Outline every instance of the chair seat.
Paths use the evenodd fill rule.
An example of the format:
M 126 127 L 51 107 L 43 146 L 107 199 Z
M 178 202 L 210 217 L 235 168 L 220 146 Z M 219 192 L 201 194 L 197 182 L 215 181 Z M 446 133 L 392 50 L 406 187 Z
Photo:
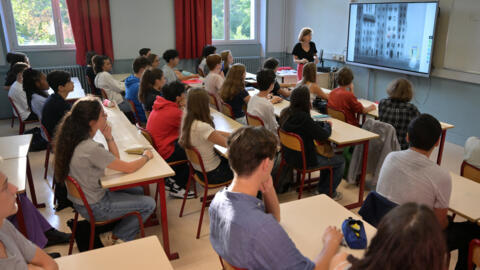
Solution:
M 209 184 L 208 187 L 211 188 L 216 188 L 220 187 L 225 186 L 231 183 L 233 179 L 226 182 L 218 184 Z M 194 177 L 195 181 L 196 181 L 205 188 L 206 184 L 195 172 Z
M 187 160 L 178 160 L 180 161 L 176 161 L 168 162 L 169 167 L 170 166 L 175 166 L 187 163 L 189 161 Z

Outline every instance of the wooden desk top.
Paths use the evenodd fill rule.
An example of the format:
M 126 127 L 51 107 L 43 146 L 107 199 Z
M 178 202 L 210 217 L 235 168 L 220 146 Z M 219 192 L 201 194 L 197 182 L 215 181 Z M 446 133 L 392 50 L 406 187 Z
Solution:
M 0 137 L 0 156 L 4 159 L 9 159 L 13 158 L 26 157 L 28 154 L 29 149 L 32 138 L 32 134 L 26 134 L 24 135 L 18 135 L 12 136 Z
M 137 131 L 135 126 L 131 124 L 124 114 L 117 107 L 109 108 L 103 107 L 108 116 L 107 120 L 112 125 L 112 134 L 118 147 L 121 159 L 125 161 L 131 161 L 139 158 L 139 155 L 126 154 L 125 150 L 134 146 L 141 146 L 150 147 L 153 154 L 154 158 L 149 161 L 141 168 L 135 172 L 127 174 L 109 169 L 105 169 L 105 176 L 101 178 L 101 183 L 104 188 L 111 188 L 140 182 L 155 179 L 166 177 L 174 175 L 174 171 L 171 168 L 157 152 L 153 148 L 147 140 Z M 94 140 L 101 143 L 106 147 L 108 146 L 103 136 L 99 130 L 94 138 Z
M 212 108 L 210 108 L 210 113 L 213 118 L 213 121 L 215 125 L 215 129 L 217 130 L 231 133 L 243 126 L 242 124 L 232 119 L 218 111 Z M 214 145 L 215 149 L 225 157 L 227 157 L 227 148 L 218 145 Z
M 117 80 L 122 82 L 128 77 L 132 74 L 129 73 L 122 73 L 118 74 L 112 74 L 113 78 Z
M 322 249 L 323 245 L 322 240 L 323 233 L 328 226 L 335 226 L 340 229 L 343 221 L 349 217 L 356 219 L 362 219 L 327 196 L 325 195 L 318 195 L 303 199 L 280 204 L 281 214 L 281 221 L 280 223 L 303 255 L 314 261 Z M 376 232 L 375 228 L 366 222 L 364 222 L 365 230 L 369 244 Z M 363 257 L 364 250 L 354 250 L 344 247 L 340 249 L 359 258 Z
M 25 186 L 26 188 L 26 173 L 27 157 L 21 157 L 19 158 L 7 159 L 0 162 L 0 171 L 8 177 L 8 182 L 14 184 L 18 189 L 17 194 L 26 192 Z
M 480 219 L 480 184 L 469 179 L 463 177 L 454 173 L 450 172 L 452 179 L 452 191 L 449 206 L 449 210 L 473 222 Z
M 85 97 L 85 92 L 80 82 L 78 77 L 72 77 L 71 79 L 74 84 L 74 88 L 72 92 L 69 93 L 66 99 L 67 100 L 74 100 L 79 99 L 83 97 Z M 52 89 L 51 88 L 47 91 L 50 95 L 54 93 Z
M 168 259 L 156 235 L 148 237 L 120 244 L 98 249 L 59 258 L 55 259 L 60 269 L 71 270 L 81 270 L 85 269 L 94 270 L 113 269 L 117 270 L 146 269 L 155 269 L 174 270 Z

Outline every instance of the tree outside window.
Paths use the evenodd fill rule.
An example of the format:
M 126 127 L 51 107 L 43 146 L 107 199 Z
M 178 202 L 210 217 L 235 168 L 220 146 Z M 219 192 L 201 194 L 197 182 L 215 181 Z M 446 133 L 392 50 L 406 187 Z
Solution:
M 255 40 L 255 0 L 212 0 L 212 39 L 215 41 L 248 41 Z

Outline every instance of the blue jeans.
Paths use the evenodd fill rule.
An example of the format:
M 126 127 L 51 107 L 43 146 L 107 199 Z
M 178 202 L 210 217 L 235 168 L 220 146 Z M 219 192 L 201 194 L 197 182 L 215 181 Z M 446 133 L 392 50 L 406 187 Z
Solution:
M 333 188 L 332 186 L 333 194 L 331 195 L 335 194 L 336 190 L 342 179 L 343 174 L 345 166 L 345 161 L 342 155 L 336 155 L 331 158 L 327 158 L 323 156 L 317 154 L 317 165 L 322 166 L 333 166 Z M 320 174 L 320 180 L 318 183 L 317 189 L 320 194 L 329 194 L 330 186 L 330 170 L 322 170 Z
M 143 187 L 136 187 L 119 191 L 107 191 L 104 197 L 96 203 L 90 205 L 91 208 L 96 221 L 103 221 L 120 217 L 121 216 L 130 212 L 137 211 L 141 214 L 144 223 L 151 214 L 152 214 L 156 206 L 155 200 L 151 197 L 143 195 Z M 124 241 L 129 241 L 135 238 L 139 231 L 139 226 L 137 216 L 128 216 L 116 224 L 112 232 L 117 237 Z M 74 208 L 78 211 L 81 216 L 88 219 L 88 213 L 85 207 L 74 203 Z

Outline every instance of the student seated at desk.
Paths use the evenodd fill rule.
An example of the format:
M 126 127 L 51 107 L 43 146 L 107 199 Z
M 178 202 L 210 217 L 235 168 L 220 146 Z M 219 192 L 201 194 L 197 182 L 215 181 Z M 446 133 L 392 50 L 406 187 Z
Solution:
M 163 55 L 163 57 L 166 62 L 166 63 L 162 68 L 167 84 L 168 83 L 178 80 L 182 81 L 184 80 L 188 80 L 193 78 L 197 78 L 199 76 L 196 74 L 188 75 L 184 75 L 179 71 L 174 69 L 179 63 L 180 60 L 178 51 L 177 51 L 173 49 L 168 49 L 170 50 L 165 51 Z
M 310 62 L 304 65 L 303 72 L 303 77 L 299 84 L 300 85 L 304 85 L 308 87 L 310 94 L 310 100 L 312 107 L 321 112 L 322 113 L 326 113 L 325 105 L 321 105 L 317 98 L 324 100 L 329 100 L 329 94 L 324 93 L 322 89 L 318 85 L 316 81 L 317 77 L 317 71 L 315 63 Z
M 183 148 L 196 148 L 201 156 L 207 175 L 209 184 L 218 184 L 229 181 L 233 178 L 233 174 L 229 166 L 228 160 L 220 156 L 215 152 L 214 145 L 216 144 L 226 148 L 227 137 L 231 134 L 229 133 L 216 130 L 210 113 L 208 92 L 201 88 L 193 88 L 188 91 L 185 115 L 182 122 L 179 143 Z M 201 168 L 195 164 L 191 164 L 197 172 L 201 172 Z M 202 174 L 198 173 L 199 177 L 203 178 Z
M 95 80 L 94 82 L 96 87 L 104 90 L 106 94 L 108 99 L 115 102 L 123 113 L 133 122 L 134 118 L 130 104 L 126 101 L 123 95 L 125 95 L 125 84 L 121 82 L 116 80 L 110 73 L 112 69 L 112 65 L 109 57 L 102 55 L 97 55 L 94 59 L 94 67 L 96 74 Z
M 223 50 L 220 55 L 222 59 L 222 69 L 224 76 L 227 76 L 227 74 L 234 61 L 233 56 L 230 50 Z
M 409 145 L 406 139 L 407 129 L 410 121 L 419 115 L 420 113 L 415 105 L 410 102 L 413 96 L 413 88 L 411 82 L 402 78 L 398 78 L 390 83 L 386 91 L 389 97 L 381 100 L 378 107 L 379 116 L 379 120 L 390 124 L 395 128 L 398 140 L 402 150 L 407 149 Z
M 47 91 L 49 87 L 45 74 L 40 71 L 30 68 L 28 68 L 23 71 L 23 88 L 26 93 L 27 101 L 31 111 L 37 115 L 39 120 L 41 120 L 43 108 L 46 101 L 49 95 Z
M 142 103 L 139 101 L 138 96 L 140 82 L 140 78 L 141 78 L 145 70 L 150 67 L 150 62 L 147 58 L 143 57 L 139 57 L 134 60 L 133 65 L 133 71 L 135 73 L 131 75 L 125 79 L 125 99 L 133 101 L 134 104 L 140 118 L 140 122 L 145 123 L 147 120 L 145 116 L 145 113 L 143 109 Z
M 407 203 L 393 209 L 383 217 L 379 225 L 375 236 L 373 237 L 363 258 L 356 258 L 344 252 L 335 255 L 330 265 L 330 270 L 354 270 L 379 269 L 400 270 L 404 269 L 415 270 L 434 269 L 441 270 L 448 269 L 446 263 L 446 247 L 443 233 L 436 219 L 434 212 L 426 206 L 413 203 Z
M 260 90 L 258 94 L 250 98 L 247 108 L 247 112 L 252 115 L 259 117 L 263 122 L 264 126 L 271 132 L 276 135 L 277 134 L 278 124 L 274 112 L 274 108 L 272 103 L 277 103 L 282 101 L 281 97 L 276 96 L 272 97 L 269 96 L 274 86 L 275 78 L 275 73 L 270 69 L 265 69 L 258 72 L 256 77 L 258 90 Z
M 152 110 L 153 103 L 155 102 L 157 96 L 162 96 L 162 89 L 166 82 L 166 80 L 163 71 L 160 69 L 146 69 L 141 77 L 138 95 L 138 99 L 141 103 L 147 118 L 148 119 L 149 114 Z
M 470 137 L 466 140 L 464 150 L 464 160 L 470 164 L 470 165 L 474 166 L 479 169 L 480 169 L 480 138 L 478 137 Z
M 244 64 L 234 64 L 230 69 L 225 80 L 223 85 L 220 91 L 220 96 L 224 102 L 230 105 L 232 109 L 234 118 L 237 121 L 243 124 L 246 124 L 245 112 L 243 111 L 243 107 L 247 104 L 250 98 L 249 93 L 245 89 L 245 84 L 246 70 Z
M 333 227 L 327 227 L 323 237 L 323 249 L 314 262 L 302 255 L 280 224 L 280 207 L 271 176 L 271 172 L 278 142 L 274 135 L 263 127 L 242 127 L 233 133 L 228 140 L 228 148 L 230 164 L 235 173 L 233 181 L 229 187 L 217 192 L 209 208 L 210 222 L 210 241 L 213 248 L 219 256 L 233 266 L 244 269 L 273 269 L 277 270 L 314 269 L 327 269 L 330 261 L 337 251 L 342 239 L 342 233 Z M 262 192 L 263 202 L 256 197 L 258 191 Z
M 334 108 L 332 109 L 341 110 L 345 114 L 346 122 L 352 125 L 359 126 L 359 124 L 355 115 L 356 114 L 364 114 L 376 109 L 375 105 L 372 104 L 371 106 L 364 108 L 362 104 L 358 101 L 353 92 L 354 90 L 353 80 L 354 78 L 353 73 L 350 68 L 344 67 L 338 71 L 336 75 L 336 79 L 339 87 L 330 92 L 328 102 L 328 106 Z
M 221 62 L 222 60 L 220 56 L 216 54 L 212 54 L 206 57 L 206 62 L 208 67 L 210 71 L 204 80 L 205 88 L 209 93 L 215 95 L 217 102 L 217 108 L 221 108 L 220 96 L 219 94 L 220 90 L 223 85 L 225 78 L 223 73 L 221 69 L 222 67 Z
M 107 117 L 98 98 L 89 96 L 80 99 L 74 104 L 71 111 L 67 113 L 60 124 L 55 136 L 55 176 L 58 181 L 67 181 L 67 176 L 74 178 L 79 184 L 83 191 L 97 221 L 113 219 L 133 211 L 138 211 L 141 215 L 144 223 L 154 211 L 156 204 L 153 198 L 143 195 L 143 187 L 136 187 L 118 191 L 110 191 L 102 187 L 99 179 L 104 176 L 105 168 L 107 168 L 126 173 L 132 173 L 144 166 L 154 155 L 147 149 L 142 156 L 130 162 L 120 160 L 119 151 L 112 134 L 112 129 L 107 122 Z M 138 219 L 134 216 L 129 216 L 117 223 L 113 230 L 113 235 L 123 241 L 133 240 L 139 231 Z M 73 203 L 75 209 L 85 218 L 89 217 L 83 202 L 69 194 L 69 198 Z M 99 129 L 107 141 L 108 151 L 104 148 L 102 144 L 95 142 L 93 138 Z
M 273 87 L 272 93 L 273 95 L 280 96 L 287 98 L 290 96 L 291 92 L 287 87 L 292 86 L 292 84 L 279 84 L 276 79 L 275 81 L 274 88 Z M 278 70 L 279 65 L 279 61 L 275 58 L 268 58 L 263 64 L 263 68 L 266 69 L 270 69 L 274 71 L 274 74 L 276 74 Z
M 391 201 L 397 204 L 412 202 L 426 205 L 433 210 L 446 236 L 448 251 L 459 249 L 459 254 L 456 269 L 467 269 L 468 249 L 470 240 L 480 237 L 480 227 L 470 222 L 452 222 L 447 216 L 452 186 L 452 180 L 449 173 L 434 162 L 429 159 L 434 148 L 439 145 L 440 136 L 442 132 L 440 123 L 432 115 L 422 114 L 411 121 L 408 127 L 407 140 L 410 146 L 408 150 L 392 152 L 387 156 L 380 171 L 377 187 L 377 192 Z
M 29 67 L 26 63 L 19 62 L 14 65 L 11 70 L 10 74 L 16 76 L 16 80 L 10 87 L 8 91 L 8 95 L 12 100 L 16 108 L 19 112 L 20 116 L 19 116 L 23 121 L 38 120 L 38 116 L 34 113 L 31 112 L 28 103 L 26 93 L 23 89 L 23 71 Z M 15 111 L 12 112 L 16 115 Z
M 6 74 L 4 86 L 4 89 L 8 91 L 13 83 L 17 80 L 17 76 L 18 72 L 16 75 L 13 71 L 13 68 L 16 63 L 24 63 L 28 65 L 29 67 L 29 60 L 27 56 L 23 53 L 19 52 L 8 52 L 6 56 L 6 60 L 10 65 L 10 67 Z
M 91 94 L 93 94 L 97 96 L 101 96 L 101 90 L 96 87 L 94 83 L 96 74 L 94 70 L 94 59 L 97 55 L 95 51 L 88 51 L 86 55 L 86 62 L 85 73 L 89 80 L 89 84 L 90 88 L 94 87 L 91 90 Z
M 187 159 L 184 149 L 178 144 L 178 139 L 181 125 L 183 110 L 186 99 L 186 89 L 185 84 L 175 81 L 162 88 L 163 96 L 157 96 L 148 120 L 146 128 L 150 133 L 155 141 L 158 152 L 167 162 L 173 162 Z M 170 177 L 165 183 L 165 188 L 170 191 L 169 194 L 174 197 L 183 198 L 185 193 L 185 189 L 189 175 L 189 167 L 186 163 L 171 167 L 175 172 L 175 176 Z M 187 198 L 193 198 L 195 194 L 193 190 L 188 193 Z M 173 177 L 174 181 L 171 180 Z
M 207 76 L 207 75 L 211 70 L 208 66 L 206 62 L 207 57 L 212 54 L 215 54 L 216 52 L 216 47 L 211 45 L 205 45 L 202 51 L 202 56 L 200 60 L 200 64 L 199 64 L 197 69 L 199 76 L 203 77 Z
M 71 104 L 65 100 L 69 93 L 73 91 L 74 85 L 71 79 L 70 73 L 63 71 L 51 71 L 47 76 L 47 82 L 54 92 L 53 94 L 48 97 L 43 108 L 42 115 L 42 124 L 46 129 L 50 137 L 54 138 L 56 126 L 67 112 L 71 109 Z
M 151 53 L 150 53 L 147 58 L 150 61 L 150 65 L 152 69 L 154 68 L 158 68 L 160 63 L 160 60 L 158 55 Z
M 303 141 L 307 168 L 311 167 L 326 166 L 333 166 L 333 191 L 332 198 L 336 200 L 341 200 L 343 195 L 335 190 L 340 183 L 343 175 L 345 164 L 344 158 L 340 155 L 336 155 L 331 158 L 324 157 L 316 152 L 314 141 L 326 141 L 331 134 L 331 122 L 319 121 L 314 121 L 310 114 L 311 105 L 310 102 L 310 92 L 306 86 L 299 86 L 292 91 L 290 102 L 290 106 L 282 110 L 280 117 L 280 125 L 283 130 L 294 133 L 300 136 Z M 282 146 L 283 156 L 288 163 L 298 168 L 302 168 L 302 158 L 300 152 L 294 151 Z M 330 170 L 322 170 L 320 176 L 317 188 L 316 193 L 321 194 L 328 194 L 330 189 Z

